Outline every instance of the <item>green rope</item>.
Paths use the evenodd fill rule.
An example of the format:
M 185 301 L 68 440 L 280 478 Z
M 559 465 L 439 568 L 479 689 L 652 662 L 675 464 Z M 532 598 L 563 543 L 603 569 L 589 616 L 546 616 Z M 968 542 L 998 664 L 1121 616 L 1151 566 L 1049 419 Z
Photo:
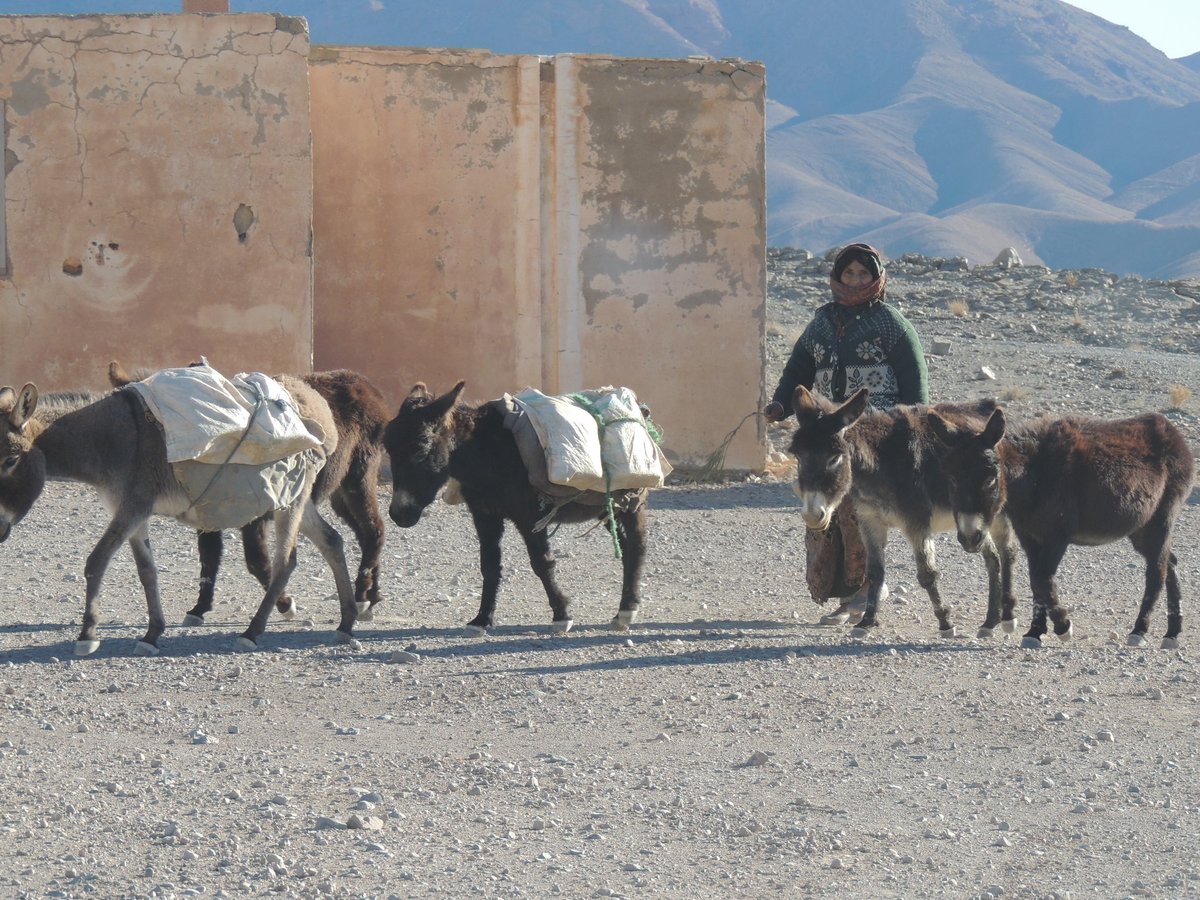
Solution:
M 605 430 L 608 425 L 626 422 L 638 423 L 644 427 L 657 446 L 662 443 L 663 431 L 648 417 L 623 416 L 605 421 L 597 411 L 594 403 L 582 393 L 576 392 L 565 396 L 590 414 L 596 422 L 599 433 L 601 446 L 603 446 Z M 612 479 L 611 468 L 603 463 L 603 457 L 601 463 L 605 478 L 605 508 L 609 533 L 612 539 L 616 558 L 620 560 L 623 556 L 618 536 L 611 483 Z

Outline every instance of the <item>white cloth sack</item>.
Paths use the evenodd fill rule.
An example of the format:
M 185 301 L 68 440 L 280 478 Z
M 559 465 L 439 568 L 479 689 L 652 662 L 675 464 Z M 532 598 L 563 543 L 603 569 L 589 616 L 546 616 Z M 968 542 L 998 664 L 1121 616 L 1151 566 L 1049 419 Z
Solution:
M 534 388 L 527 388 L 513 397 L 525 411 L 534 427 L 546 456 L 548 480 L 553 483 L 572 487 L 581 490 L 605 490 L 605 482 L 599 437 L 596 422 L 590 413 L 566 398 L 546 395 Z
M 315 477 L 325 463 L 324 433 L 317 423 L 302 418 L 290 393 L 274 380 L 261 373 L 240 374 L 229 380 L 207 365 L 160 370 L 144 380 L 130 384 L 159 423 L 166 443 L 168 461 L 191 504 L 178 518 L 199 530 L 212 531 L 242 526 L 269 512 L 291 506 L 298 501 L 308 480 Z
M 260 465 L 277 461 L 306 450 L 322 450 L 324 434 L 316 423 L 304 423 L 290 394 L 275 380 L 261 373 L 242 373 L 229 380 L 208 365 L 160 370 L 144 380 L 132 384 L 163 428 L 169 462 L 188 460 L 208 463 Z
M 665 478 L 673 470 L 659 446 L 651 436 L 636 396 L 628 387 L 606 387 L 598 390 L 578 392 L 592 402 L 592 410 L 603 423 L 601 449 L 603 466 L 612 476 L 612 490 L 662 486 Z
M 546 455 L 548 479 L 553 483 L 591 491 L 621 490 L 660 486 L 672 468 L 650 435 L 635 395 L 630 389 L 606 387 L 598 390 L 577 392 L 590 404 L 590 411 L 569 398 L 548 396 L 529 387 L 513 397 L 520 403 L 534 426 Z

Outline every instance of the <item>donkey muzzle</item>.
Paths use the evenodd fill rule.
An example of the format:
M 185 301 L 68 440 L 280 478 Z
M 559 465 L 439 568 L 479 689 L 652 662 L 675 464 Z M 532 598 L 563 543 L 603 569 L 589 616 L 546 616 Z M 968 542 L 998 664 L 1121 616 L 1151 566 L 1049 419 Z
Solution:
M 979 552 L 983 545 L 987 532 L 985 528 L 985 523 L 982 516 L 961 514 L 956 516 L 956 527 L 957 537 L 961 547 L 966 551 L 972 553 Z
M 415 526 L 419 521 L 423 511 L 420 507 L 410 506 L 398 506 L 394 504 L 389 507 L 389 516 L 397 526 L 404 528 L 409 528 Z
M 800 502 L 800 510 L 802 518 L 809 529 L 822 531 L 828 528 L 833 518 L 834 507 L 830 505 L 826 496 L 822 493 L 801 490 L 798 485 L 793 484 L 793 490 Z

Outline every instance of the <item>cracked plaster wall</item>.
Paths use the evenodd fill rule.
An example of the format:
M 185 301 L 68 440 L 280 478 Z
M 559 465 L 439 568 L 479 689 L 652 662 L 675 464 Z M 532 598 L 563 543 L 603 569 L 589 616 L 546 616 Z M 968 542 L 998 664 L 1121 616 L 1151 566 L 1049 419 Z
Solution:
M 265 15 L 0 17 L 0 99 L 5 101 L 7 276 L 0 279 L 0 384 L 34 381 L 43 389 L 106 387 L 106 362 L 117 357 L 130 366 L 181 365 L 203 353 L 222 370 L 309 371 L 312 357 L 311 151 L 307 74 L 308 34 L 302 20 Z
M 366 372 L 391 398 L 400 398 L 417 379 L 441 390 L 466 377 L 470 397 L 487 398 L 531 384 L 552 393 L 611 383 L 629 385 L 652 406 L 674 460 L 700 463 L 763 397 L 765 306 L 764 72 L 760 65 L 725 61 L 636 60 L 581 56 L 554 57 L 500 56 L 480 51 L 313 47 L 310 63 L 314 138 L 316 366 L 352 366 Z M 726 453 L 731 468 L 762 468 L 766 436 L 748 423 Z

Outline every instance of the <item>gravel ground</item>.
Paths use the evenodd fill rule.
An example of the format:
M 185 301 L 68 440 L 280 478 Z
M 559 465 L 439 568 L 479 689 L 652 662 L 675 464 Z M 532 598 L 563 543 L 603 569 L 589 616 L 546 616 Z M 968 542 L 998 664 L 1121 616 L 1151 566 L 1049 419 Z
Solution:
M 895 537 L 880 635 L 852 643 L 845 627 L 820 627 L 802 581 L 802 527 L 786 480 L 753 476 L 712 486 L 671 485 L 652 496 L 643 624 L 626 635 L 606 630 L 619 600 L 619 568 L 606 533 L 565 528 L 556 536 L 561 583 L 576 600 L 577 630 L 551 636 L 548 607 L 515 535 L 505 536 L 506 571 L 494 634 L 477 640 L 460 631 L 475 610 L 479 579 L 474 538 L 462 507 L 435 506 L 415 530 L 389 529 L 380 618 L 359 628 L 360 648 L 334 646 L 333 582 L 309 548 L 292 579 L 301 618 L 272 622 L 256 654 L 232 649 L 260 596 L 231 549 L 209 625 L 169 628 L 158 659 L 132 656 L 146 616 L 130 555 L 119 554 L 105 582 L 102 648 L 90 659 L 71 656 L 82 605 L 82 564 L 105 519 L 89 490 L 56 482 L 4 546 L 0 640 L 0 895 L 17 897 L 362 896 L 1182 897 L 1200 895 L 1200 685 L 1193 622 L 1200 506 L 1186 505 L 1175 537 L 1189 620 L 1181 651 L 1125 648 L 1141 588 L 1142 562 L 1126 544 L 1068 553 L 1059 590 L 1075 611 L 1076 641 L 1023 652 L 1014 638 L 941 640 L 905 545 Z M 1200 387 L 1200 370 L 1186 319 L 1133 315 L 1123 293 L 1079 312 L 986 293 L 995 285 L 976 272 L 905 274 L 896 264 L 892 284 L 925 340 L 946 339 L 950 352 L 930 358 L 935 398 L 1003 395 L 1024 411 L 1073 409 L 1114 414 L 1169 407 L 1170 385 Z M 821 295 L 819 264 L 772 255 L 768 382 Z M 189 532 L 161 521 L 152 530 L 169 620 L 179 622 L 195 595 L 196 552 Z M 956 619 L 972 635 L 985 610 L 983 563 L 940 535 L 939 560 Z M 1195 399 L 1170 412 L 1196 444 Z M 1027 580 L 1018 567 L 1019 619 L 1028 616 Z

